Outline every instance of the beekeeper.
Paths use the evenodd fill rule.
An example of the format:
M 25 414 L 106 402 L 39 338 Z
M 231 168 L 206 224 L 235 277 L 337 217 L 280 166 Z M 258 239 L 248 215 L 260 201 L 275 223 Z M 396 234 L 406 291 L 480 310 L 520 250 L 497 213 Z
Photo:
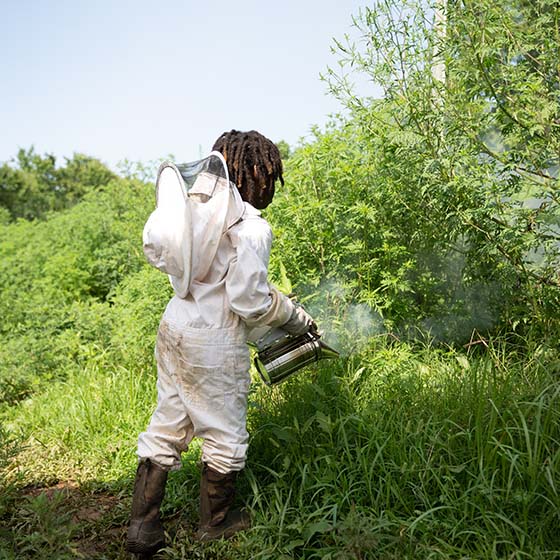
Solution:
M 266 325 L 281 326 L 291 334 L 304 334 L 313 325 L 312 318 L 269 284 L 267 272 L 272 240 L 271 228 L 258 211 L 272 202 L 276 179 L 283 183 L 281 158 L 276 145 L 256 131 L 242 132 L 233 130 L 220 135 L 209 157 L 195 163 L 177 166 L 167 162 L 160 167 L 156 184 L 157 204 L 144 229 L 144 250 L 149 262 L 169 275 L 175 294 L 167 306 L 158 329 L 156 348 L 158 402 L 146 431 L 140 434 L 138 441 L 139 463 L 135 481 L 131 520 L 127 537 L 127 550 L 136 553 L 152 553 L 163 545 L 164 533 L 159 514 L 168 472 L 181 467 L 180 453 L 186 450 L 194 436 L 202 438 L 202 474 L 200 488 L 200 523 L 197 538 L 205 540 L 227 537 L 250 526 L 247 513 L 232 509 L 237 474 L 244 468 L 248 445 L 246 421 L 250 361 L 247 340 L 249 329 Z

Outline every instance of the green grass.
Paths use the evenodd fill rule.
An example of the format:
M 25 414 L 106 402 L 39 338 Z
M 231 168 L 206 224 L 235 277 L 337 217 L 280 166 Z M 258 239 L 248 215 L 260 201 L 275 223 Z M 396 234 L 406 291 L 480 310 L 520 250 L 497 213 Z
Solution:
M 248 466 L 240 480 L 239 497 L 251 508 L 254 529 L 230 542 L 202 545 L 192 540 L 198 514 L 198 444 L 184 456 L 184 468 L 170 477 L 164 509 L 170 541 L 160 558 L 281 559 L 513 558 L 550 559 L 560 557 L 560 406 L 559 361 L 557 351 L 538 347 L 524 357 L 505 344 L 493 344 L 483 352 L 467 355 L 458 351 L 411 347 L 403 343 L 389 344 L 378 338 L 358 356 L 312 368 L 272 390 L 255 383 L 251 396 L 249 420 L 251 439 Z M 155 402 L 154 371 L 149 365 L 137 369 L 113 367 L 109 353 L 91 361 L 88 367 L 7 412 L 3 424 L 20 440 L 17 455 L 4 461 L 3 477 L 14 485 L 13 499 L 6 499 L 2 517 L 5 558 L 126 558 L 123 546 L 135 461 L 135 437 L 145 426 Z M 60 489 L 39 490 L 57 484 Z

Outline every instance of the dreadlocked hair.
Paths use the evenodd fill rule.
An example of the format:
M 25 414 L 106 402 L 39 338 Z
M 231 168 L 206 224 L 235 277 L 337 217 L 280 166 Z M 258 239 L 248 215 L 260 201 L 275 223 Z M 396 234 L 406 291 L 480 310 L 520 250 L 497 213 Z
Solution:
M 275 181 L 279 179 L 283 187 L 284 183 L 282 175 L 282 163 L 279 151 L 275 144 L 257 131 L 242 132 L 234 130 L 222 134 L 214 144 L 213 149 L 222 153 L 227 163 L 230 180 L 235 183 L 243 199 L 258 209 L 262 209 L 269 205 L 274 195 L 275 189 Z

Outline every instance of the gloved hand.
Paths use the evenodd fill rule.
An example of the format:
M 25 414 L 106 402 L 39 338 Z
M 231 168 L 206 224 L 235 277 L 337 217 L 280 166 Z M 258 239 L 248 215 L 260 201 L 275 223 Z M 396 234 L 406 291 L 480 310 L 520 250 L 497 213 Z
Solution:
M 317 326 L 312 317 L 306 312 L 304 308 L 298 305 L 295 305 L 289 320 L 283 325 L 280 327 L 293 336 L 298 336 L 306 333 L 312 330 L 317 331 Z

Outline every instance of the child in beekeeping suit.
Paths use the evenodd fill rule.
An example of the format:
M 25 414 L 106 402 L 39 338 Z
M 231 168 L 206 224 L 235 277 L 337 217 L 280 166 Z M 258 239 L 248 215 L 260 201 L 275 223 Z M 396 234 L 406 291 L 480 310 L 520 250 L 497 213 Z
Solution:
M 163 199 L 144 229 L 144 249 L 149 261 L 169 274 L 175 293 L 164 312 L 158 331 L 156 348 L 158 404 L 146 431 L 140 434 L 138 444 L 139 463 L 135 481 L 131 519 L 127 539 L 127 549 L 134 553 L 151 554 L 163 545 L 164 533 L 159 514 L 168 472 L 181 467 L 180 455 L 195 436 L 202 438 L 202 474 L 200 488 L 200 523 L 197 535 L 201 541 L 227 537 L 250 526 L 246 512 L 232 509 L 236 476 L 244 468 L 248 446 L 246 421 L 250 360 L 246 342 L 249 329 L 266 325 L 281 326 L 291 334 L 303 334 L 313 326 L 312 318 L 268 283 L 267 272 L 272 240 L 271 228 L 258 211 L 271 204 L 277 179 L 283 184 L 281 158 L 276 145 L 256 131 L 242 132 L 233 130 L 220 135 L 209 158 L 183 167 L 163 164 L 158 176 L 160 194 L 166 180 L 173 181 L 181 174 L 189 207 L 186 215 L 180 199 L 171 202 L 166 209 Z

